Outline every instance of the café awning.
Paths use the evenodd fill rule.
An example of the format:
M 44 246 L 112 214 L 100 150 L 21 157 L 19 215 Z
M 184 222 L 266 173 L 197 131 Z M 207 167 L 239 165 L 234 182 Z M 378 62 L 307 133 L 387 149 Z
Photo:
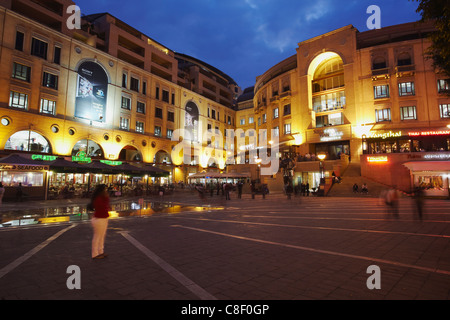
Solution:
M 450 161 L 411 161 L 413 162 L 409 162 L 402 164 L 410 170 L 414 172 L 423 171 L 450 171 Z

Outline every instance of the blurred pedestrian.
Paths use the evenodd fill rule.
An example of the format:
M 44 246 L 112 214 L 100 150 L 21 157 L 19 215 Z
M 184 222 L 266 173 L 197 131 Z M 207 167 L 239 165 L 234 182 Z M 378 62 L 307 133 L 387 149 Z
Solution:
M 232 187 L 230 183 L 226 183 L 224 187 L 225 191 L 226 200 L 231 200 L 230 197 L 230 192 Z
M 395 188 L 391 188 L 386 194 L 386 203 L 388 207 L 389 212 L 393 214 L 393 216 L 397 218 L 399 217 L 398 206 L 399 197 L 398 192 Z
M 22 202 L 23 198 L 23 191 L 22 184 L 23 183 L 19 182 L 16 193 L 17 201 Z
M 109 214 L 110 206 L 110 201 L 106 185 L 101 184 L 96 187 L 93 193 L 90 204 L 89 205 L 89 209 L 94 210 L 94 214 L 91 220 L 91 223 L 93 228 L 92 251 L 92 259 L 102 259 L 107 256 L 104 252 L 104 245 L 108 223 Z
M 240 180 L 238 183 L 237 189 L 238 187 L 238 198 L 240 199 L 242 198 L 242 194 L 243 184 Z
M 4 195 L 5 189 L 3 186 L 2 182 L 0 182 L 0 207 L 1 207 L 3 195 Z
M 416 206 L 417 213 L 420 220 L 422 220 L 423 216 L 424 198 L 424 192 L 422 188 L 421 187 L 417 187 L 414 192 L 414 198 Z

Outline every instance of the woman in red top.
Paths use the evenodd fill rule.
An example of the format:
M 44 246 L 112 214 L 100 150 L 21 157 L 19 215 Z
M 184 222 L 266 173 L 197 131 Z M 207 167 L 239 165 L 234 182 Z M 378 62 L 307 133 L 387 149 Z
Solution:
M 94 190 L 90 206 L 94 209 L 94 213 L 93 217 L 91 221 L 93 228 L 92 251 L 92 259 L 101 259 L 106 257 L 106 254 L 104 252 L 104 242 L 106 234 L 108 223 L 109 212 L 110 208 L 109 197 L 106 185 L 100 185 Z

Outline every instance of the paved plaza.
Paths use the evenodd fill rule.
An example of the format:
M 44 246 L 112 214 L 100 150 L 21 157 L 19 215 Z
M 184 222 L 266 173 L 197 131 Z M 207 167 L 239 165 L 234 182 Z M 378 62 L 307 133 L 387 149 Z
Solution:
M 450 200 L 426 200 L 423 220 L 418 219 L 412 200 L 405 197 L 400 200 L 400 216 L 396 218 L 387 212 L 386 208 L 378 199 L 360 195 L 350 198 L 293 197 L 289 201 L 283 194 L 270 194 L 264 199 L 260 196 L 243 195 L 241 200 L 234 195 L 228 202 L 221 195 L 199 199 L 198 194 L 185 192 L 161 199 L 156 198 L 146 200 L 167 202 L 178 206 L 142 214 L 110 219 L 106 241 L 107 259 L 91 260 L 90 253 L 92 230 L 89 220 L 71 222 L 0 228 L 0 299 L 11 300 L 37 299 L 42 300 L 196 300 L 353 300 L 449 300 L 450 293 Z M 79 288 L 68 289 L 69 266 L 79 267 Z M 13 207 L 23 209 L 32 203 L 11 204 L 5 203 L 1 213 Z M 61 206 L 69 202 L 45 202 L 47 206 Z M 368 282 L 378 283 L 380 288 L 368 289 Z M 378 266 L 379 272 L 367 272 L 370 266 Z

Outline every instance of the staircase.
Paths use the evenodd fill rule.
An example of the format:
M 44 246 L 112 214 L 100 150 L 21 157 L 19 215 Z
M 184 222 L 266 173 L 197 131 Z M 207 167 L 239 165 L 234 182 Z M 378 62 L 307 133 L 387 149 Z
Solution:
M 358 193 L 357 195 L 361 196 L 372 197 L 379 197 L 382 191 L 387 189 L 387 187 L 379 183 L 373 181 L 367 178 L 361 176 L 361 168 L 359 163 L 349 163 L 348 167 L 344 172 L 341 177 L 341 183 L 335 183 L 331 188 L 327 194 L 328 197 L 351 197 L 356 195 L 353 192 L 353 186 L 356 182 L 359 188 L 360 193 L 362 184 L 366 183 L 368 190 L 368 194 L 364 194 Z

